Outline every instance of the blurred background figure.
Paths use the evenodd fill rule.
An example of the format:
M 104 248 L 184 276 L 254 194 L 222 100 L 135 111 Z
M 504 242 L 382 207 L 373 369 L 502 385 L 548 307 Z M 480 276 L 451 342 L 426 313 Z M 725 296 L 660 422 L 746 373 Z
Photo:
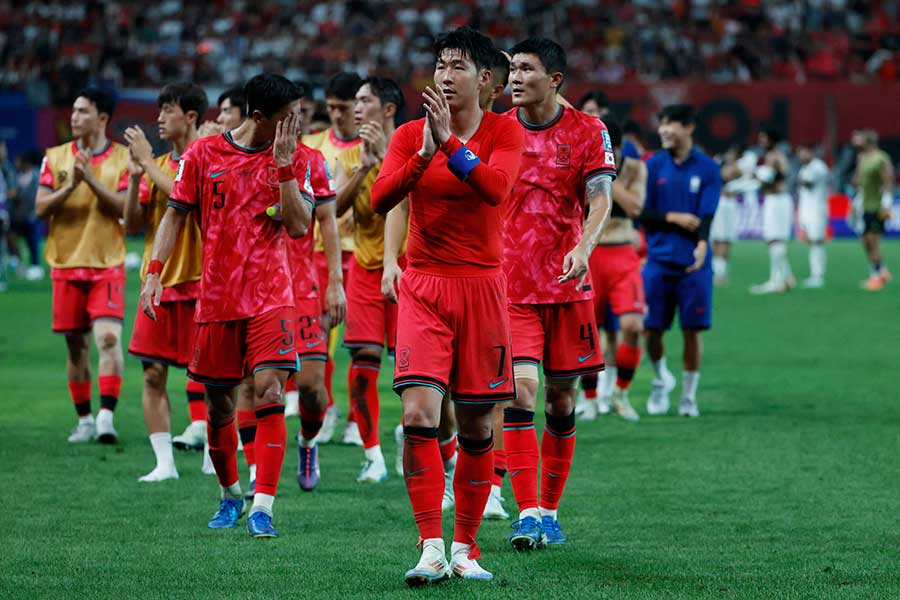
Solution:
M 828 217 L 829 170 L 824 161 L 816 156 L 813 149 L 810 145 L 801 144 L 796 147 L 796 157 L 800 165 L 796 180 L 798 199 L 798 217 L 799 225 L 809 246 L 809 277 L 802 282 L 801 287 L 812 289 L 823 288 L 825 283 L 826 263 L 825 242 Z
M 863 228 L 862 239 L 865 252 L 870 265 L 870 273 L 868 279 L 863 282 L 863 287 L 870 291 L 880 291 L 891 278 L 888 268 L 883 264 L 880 246 L 885 227 L 885 222 L 890 218 L 893 201 L 894 172 L 890 157 L 878 147 L 878 136 L 875 131 L 868 129 L 853 132 L 852 143 L 857 150 L 857 167 L 854 181 L 857 189 L 856 201 L 861 210 L 863 218 Z

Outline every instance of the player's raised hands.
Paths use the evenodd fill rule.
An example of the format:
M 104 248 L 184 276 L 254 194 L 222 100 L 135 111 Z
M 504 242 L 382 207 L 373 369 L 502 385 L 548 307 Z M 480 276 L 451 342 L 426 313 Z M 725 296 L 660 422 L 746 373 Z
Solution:
M 139 126 L 135 125 L 126 129 L 124 133 L 125 140 L 127 141 L 131 155 L 143 166 L 151 162 L 153 158 L 152 147 L 144 132 Z
M 290 165 L 297 146 L 297 142 L 300 134 L 301 116 L 291 113 L 280 121 L 276 123 L 276 129 L 273 147 L 273 156 L 277 166 L 282 167 Z
M 371 168 L 384 159 L 387 147 L 387 139 L 381 125 L 375 122 L 370 122 L 360 125 L 359 134 L 363 141 L 363 146 L 361 152 L 361 160 L 364 167 Z
M 129 147 L 129 158 L 127 167 L 132 177 L 138 179 L 144 174 L 145 170 Z
M 159 306 L 160 304 L 163 287 L 160 282 L 159 275 L 155 274 L 148 274 L 140 295 L 140 306 L 144 313 L 152 320 L 156 321 L 156 315 L 154 307 Z
M 431 118 L 431 129 L 436 145 L 439 146 L 445 143 L 451 135 L 451 116 L 449 104 L 443 91 L 434 89 L 430 87 L 426 87 L 422 95 L 424 100 L 424 107 L 427 116 Z
M 437 144 L 435 143 L 431 125 L 431 117 L 426 114 L 425 122 L 423 128 L 423 141 L 422 146 L 419 152 L 420 156 L 426 159 L 431 159 L 437 151 Z
M 198 137 L 201 138 L 222 134 L 226 131 L 225 127 L 211 120 L 206 120 L 198 127 Z
M 73 171 L 74 180 L 72 184 L 77 185 L 81 180 L 90 181 L 92 176 L 91 165 L 91 153 L 87 150 L 81 149 L 76 153 Z
M 581 290 L 588 272 L 589 253 L 579 243 L 575 248 L 565 255 L 562 268 L 563 274 L 557 277 L 559 283 L 577 279 L 576 290 Z

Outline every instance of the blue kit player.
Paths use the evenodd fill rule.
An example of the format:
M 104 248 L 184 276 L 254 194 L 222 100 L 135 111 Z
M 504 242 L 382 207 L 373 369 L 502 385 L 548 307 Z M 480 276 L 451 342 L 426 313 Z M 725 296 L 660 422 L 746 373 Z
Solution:
M 642 273 L 648 310 L 645 322 L 647 350 L 655 374 L 646 409 L 650 415 L 667 414 L 669 407 L 669 394 L 675 386 L 675 378 L 665 365 L 663 333 L 671 327 L 677 308 L 684 339 L 682 395 L 678 410 L 680 416 L 699 417 L 696 395 L 701 357 L 701 332 L 711 327 L 713 278 L 708 241 L 710 226 L 718 204 L 722 184 L 718 164 L 693 145 L 694 111 L 690 105 L 678 104 L 664 107 L 659 116 L 659 133 L 663 149 L 647 160 L 647 195 L 641 218 L 647 236 L 648 256 Z

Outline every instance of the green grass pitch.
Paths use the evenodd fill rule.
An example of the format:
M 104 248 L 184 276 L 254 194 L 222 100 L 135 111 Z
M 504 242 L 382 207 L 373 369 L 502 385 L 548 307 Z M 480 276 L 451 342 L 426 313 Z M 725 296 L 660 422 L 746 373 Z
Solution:
M 705 357 L 698 396 L 702 419 L 646 418 L 644 408 L 651 373 L 646 361 L 640 366 L 631 399 L 645 418 L 635 426 L 612 417 L 579 426 L 575 464 L 561 507 L 561 521 L 571 541 L 565 546 L 527 555 L 514 554 L 506 544 L 509 523 L 485 522 L 479 534 L 484 566 L 496 574 L 489 584 L 451 582 L 432 589 L 407 590 L 401 575 L 417 561 L 416 532 L 403 483 L 394 473 L 384 485 L 364 487 L 354 483 L 362 457 L 361 449 L 331 445 L 322 448 L 322 482 L 314 493 L 302 493 L 295 482 L 296 448 L 289 447 L 275 511 L 279 540 L 251 540 L 244 529 L 214 532 L 205 528 L 219 498 L 215 478 L 200 474 L 200 454 L 176 454 L 180 481 L 141 485 L 136 479 L 154 466 L 140 407 L 141 371 L 138 361 L 126 358 L 126 377 L 117 417 L 119 446 L 71 445 L 64 440 L 75 419 L 65 384 L 63 339 L 50 334 L 50 284 L 15 282 L 0 299 L 0 463 L 2 470 L 0 533 L 0 598 L 492 598 L 596 598 L 613 599 L 700 598 L 845 599 L 900 598 L 900 486 L 900 404 L 897 359 L 900 346 L 900 280 L 875 295 L 858 289 L 867 268 L 857 241 L 829 244 L 829 286 L 823 291 L 796 291 L 777 297 L 751 297 L 746 288 L 767 276 L 766 248 L 757 242 L 736 245 L 732 285 L 716 291 L 714 329 L 705 338 Z M 387 460 L 392 464 L 399 402 L 389 389 L 389 373 L 382 373 L 382 435 Z M 187 424 L 182 373 L 169 378 L 175 434 Z M 335 387 L 339 406 L 346 411 L 346 352 L 339 351 Z M 680 338 L 674 331 L 668 338 L 670 367 L 680 376 Z M 125 340 L 137 301 L 138 279 L 131 273 Z M 794 269 L 806 276 L 805 246 L 792 244 Z M 886 262 L 900 270 L 900 243 L 886 243 Z M 505 484 L 506 508 L 513 512 L 512 492 Z M 451 518 L 445 518 L 445 538 L 451 536 Z M 300 425 L 288 423 L 291 440 Z

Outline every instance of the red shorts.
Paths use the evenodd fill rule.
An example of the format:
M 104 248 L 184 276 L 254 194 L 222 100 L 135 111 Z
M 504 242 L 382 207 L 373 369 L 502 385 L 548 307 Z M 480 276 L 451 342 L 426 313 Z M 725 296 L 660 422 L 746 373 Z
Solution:
M 188 377 L 203 384 L 231 387 L 237 386 L 244 377 L 260 370 L 272 368 L 295 372 L 299 366 L 294 344 L 294 307 L 280 307 L 250 318 L 232 321 L 197 323 L 193 356 L 188 369 Z
M 605 319 L 607 304 L 611 308 L 611 312 L 618 316 L 628 313 L 645 314 L 646 306 L 641 271 L 640 258 L 631 243 L 612 246 L 598 246 L 590 256 L 589 266 L 593 287 L 595 314 L 598 325 L 602 325 Z
M 327 334 L 322 330 L 321 317 L 321 300 L 317 297 L 295 300 L 295 316 L 294 331 L 297 355 L 300 361 L 313 360 L 327 361 L 328 356 Z
M 445 394 L 449 391 L 454 401 L 464 403 L 491 403 L 511 400 L 516 396 L 511 357 L 506 293 L 507 281 L 503 272 L 491 272 L 487 275 L 460 277 L 434 275 L 408 268 L 401 279 L 394 389 L 399 394 L 405 387 L 419 385 L 431 387 Z
M 196 327 L 194 320 L 195 300 L 186 300 L 182 301 L 163 302 L 155 308 L 156 321 L 152 320 L 138 307 L 128 350 L 129 355 L 146 362 L 151 362 L 184 368 L 188 367 L 193 351 L 194 334 Z
M 368 270 L 364 268 L 353 258 L 350 265 L 347 287 L 347 315 L 344 334 L 344 346 L 348 348 L 375 348 L 380 350 L 386 345 L 390 354 L 394 353 L 397 329 L 398 305 L 386 299 L 381 290 L 381 284 L 383 269 Z
M 325 300 L 328 286 L 329 274 L 327 259 L 325 253 L 316 251 L 314 255 L 315 268 L 317 273 L 318 288 L 321 310 L 325 312 Z M 353 257 L 353 252 L 343 251 L 341 256 L 344 286 L 345 290 L 347 289 L 348 277 L 350 262 Z
M 514 363 L 542 364 L 545 376 L 557 378 L 569 378 L 598 372 L 604 369 L 602 352 L 598 343 L 597 331 L 593 311 L 593 304 L 590 299 L 574 302 L 555 304 L 514 304 L 509 306 L 509 313 Z
M 52 332 L 65 333 L 90 330 L 93 322 L 99 319 L 107 319 L 120 321 L 124 320 L 125 300 L 125 272 L 123 267 L 94 270 L 98 277 L 91 280 L 67 279 L 56 274 L 67 269 L 54 270 L 52 274 L 52 292 L 53 296 L 52 317 Z

